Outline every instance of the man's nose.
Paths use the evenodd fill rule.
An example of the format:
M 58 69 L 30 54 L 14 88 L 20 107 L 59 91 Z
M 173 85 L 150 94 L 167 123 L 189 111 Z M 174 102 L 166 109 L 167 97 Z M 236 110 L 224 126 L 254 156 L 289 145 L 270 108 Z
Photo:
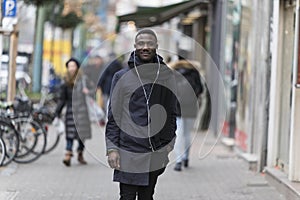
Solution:
M 147 43 L 145 43 L 144 45 L 143 43 L 142 49 L 149 49 L 150 47 L 151 46 Z

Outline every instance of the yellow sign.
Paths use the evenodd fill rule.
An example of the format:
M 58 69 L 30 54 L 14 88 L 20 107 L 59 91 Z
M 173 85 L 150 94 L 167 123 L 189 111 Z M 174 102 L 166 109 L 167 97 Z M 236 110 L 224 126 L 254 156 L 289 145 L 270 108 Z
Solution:
M 66 70 L 65 63 L 71 56 L 72 49 L 72 45 L 70 41 L 68 40 L 53 40 L 55 41 L 49 40 L 44 40 L 44 44 L 43 59 L 53 64 L 54 68 L 56 74 L 62 76 L 65 74 Z

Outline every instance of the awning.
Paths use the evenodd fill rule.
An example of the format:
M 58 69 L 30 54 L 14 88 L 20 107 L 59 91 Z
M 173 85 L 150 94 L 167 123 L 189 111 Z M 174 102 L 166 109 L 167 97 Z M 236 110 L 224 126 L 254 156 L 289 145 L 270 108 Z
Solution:
M 207 9 L 208 7 L 209 1 L 207 0 L 190 0 L 192 1 L 187 1 L 162 7 L 138 7 L 136 12 L 120 16 L 118 16 L 118 22 L 119 24 L 123 22 L 134 21 L 136 26 L 137 27 L 141 28 L 142 27 L 148 27 L 152 26 L 159 25 L 177 16 L 182 13 L 183 14 L 187 13 L 188 12 L 197 7 L 198 7 L 202 10 L 203 9 Z

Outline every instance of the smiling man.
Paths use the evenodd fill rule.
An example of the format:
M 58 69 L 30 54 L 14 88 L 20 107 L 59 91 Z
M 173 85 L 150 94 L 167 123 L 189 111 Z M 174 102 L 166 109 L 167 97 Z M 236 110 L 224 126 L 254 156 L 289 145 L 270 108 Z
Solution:
M 115 74 L 112 83 L 112 87 L 108 115 L 108 122 L 106 128 L 106 143 L 108 162 L 111 168 L 115 169 L 113 180 L 120 183 L 120 200 L 135 200 L 137 196 L 139 200 L 152 200 L 156 183 L 159 175 L 163 173 L 169 160 L 168 155 L 173 148 L 175 140 L 176 122 L 176 87 L 174 73 L 164 63 L 162 57 L 157 54 L 158 47 L 156 34 L 150 29 L 142 29 L 137 34 L 135 38 L 134 51 L 132 52 L 128 62 L 128 66 Z
M 154 57 L 155 59 L 156 51 L 157 47 L 158 49 L 157 39 L 156 35 L 152 31 L 148 29 L 145 29 L 141 31 L 136 35 L 134 47 L 136 48 L 136 54 L 141 61 L 145 63 L 153 62 Z

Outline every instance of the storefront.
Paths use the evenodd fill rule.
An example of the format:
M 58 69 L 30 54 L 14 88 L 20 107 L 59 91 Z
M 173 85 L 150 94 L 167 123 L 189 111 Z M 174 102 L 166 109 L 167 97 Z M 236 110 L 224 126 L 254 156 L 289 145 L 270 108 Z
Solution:
M 243 4 L 241 10 L 241 23 L 239 49 L 239 56 L 237 68 L 238 77 L 237 98 L 236 121 L 235 138 L 236 146 L 243 151 L 246 152 L 251 148 L 251 124 L 252 120 L 251 103 L 251 89 L 250 85 L 251 81 L 251 72 L 253 67 L 250 62 L 252 54 L 251 49 L 251 39 L 250 34 L 252 30 L 252 11 L 250 5 Z
M 237 92 L 237 75 L 238 53 L 240 29 L 241 6 L 238 0 L 234 1 L 228 1 L 226 8 L 226 28 L 225 45 L 224 64 L 224 68 L 222 72 L 224 79 L 224 84 L 226 92 L 226 95 L 230 100 L 227 101 L 226 110 L 227 115 L 222 132 L 224 137 L 228 138 L 234 139 L 235 125 L 235 117 Z M 223 141 L 231 146 L 233 143 L 228 140 Z M 225 142 L 228 141 L 229 143 Z
M 274 58 L 272 65 L 271 89 L 270 104 L 269 142 L 269 161 L 268 163 L 278 167 L 283 171 L 287 173 L 289 168 L 290 161 L 289 157 L 291 130 L 291 123 L 292 89 L 293 63 L 295 28 L 295 9 L 296 7 L 295 2 L 285 1 L 281 1 L 278 4 L 274 3 L 274 34 L 273 32 L 274 43 L 277 47 L 271 49 L 277 49 L 272 52 L 272 58 Z
M 271 47 L 273 50 L 271 56 L 278 59 L 272 60 L 272 67 L 273 69 L 271 79 L 270 110 L 270 116 L 268 144 L 268 164 L 266 170 L 269 177 L 275 177 L 281 184 L 285 184 L 288 182 L 284 182 L 280 179 L 285 178 L 291 181 L 300 181 L 300 162 L 299 155 L 300 151 L 299 144 L 300 139 L 299 124 L 300 93 L 299 86 L 300 81 L 299 76 L 299 24 L 299 0 L 288 1 L 282 0 L 280 2 L 274 3 L 273 22 L 274 20 L 273 28 L 274 30 L 273 35 L 274 41 Z M 292 188 L 296 185 L 296 183 L 290 187 Z
M 239 23 L 234 24 L 232 40 L 230 46 L 232 53 L 229 60 L 225 59 L 227 65 L 231 59 L 231 71 L 229 75 L 225 74 L 225 79 L 230 90 L 231 103 L 229 109 L 231 113 L 235 112 L 233 119 L 231 114 L 227 119 L 235 122 L 235 126 L 229 126 L 229 133 L 234 134 L 235 149 L 250 165 L 249 167 L 254 170 L 262 171 L 266 161 L 267 141 L 268 110 L 270 75 L 271 66 L 269 64 L 270 19 L 270 1 L 265 1 L 253 0 L 251 1 L 235 1 L 240 3 L 240 7 L 236 6 L 234 8 L 239 11 L 240 17 Z

